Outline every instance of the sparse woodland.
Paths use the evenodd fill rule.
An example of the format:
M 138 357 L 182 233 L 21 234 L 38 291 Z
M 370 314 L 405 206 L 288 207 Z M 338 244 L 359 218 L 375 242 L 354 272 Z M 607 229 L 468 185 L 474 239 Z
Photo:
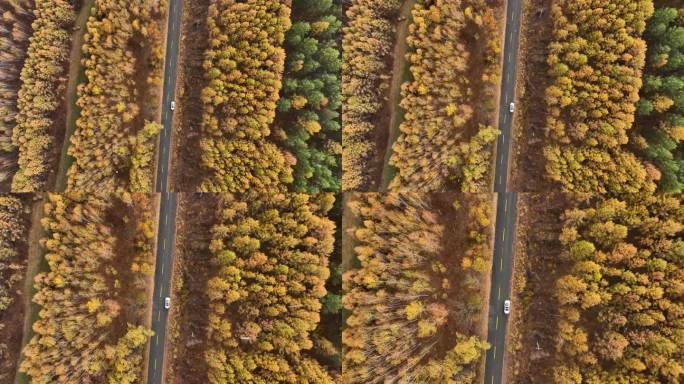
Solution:
M 343 334 L 344 351 L 343 378 L 344 383 L 475 383 L 483 352 L 489 347 L 486 341 L 472 331 L 473 324 L 477 323 L 482 302 L 481 281 L 490 269 L 489 234 L 491 201 L 489 196 L 475 197 L 469 206 L 467 220 L 473 224 L 463 232 L 469 232 L 459 251 L 455 249 L 445 249 L 446 240 L 454 233 L 447 234 L 438 209 L 428 196 L 410 193 L 400 194 L 396 193 L 382 194 L 358 194 L 351 208 L 361 224 L 348 230 L 358 243 L 354 250 L 360 266 L 345 273 L 343 283 L 344 294 L 343 303 L 349 314 Z M 458 201 L 447 209 L 457 210 L 460 206 Z
M 137 0 L 133 1 L 115 0 L 96 0 L 95 11 L 88 20 L 83 49 L 83 60 L 86 82 L 79 86 L 77 103 L 80 113 L 68 152 L 75 160 L 68 172 L 68 191 L 114 190 L 118 188 L 135 191 L 150 191 L 152 187 L 153 160 L 156 144 L 155 138 L 161 128 L 156 121 L 156 89 L 162 82 L 163 57 L 162 34 L 159 22 L 166 13 L 166 2 L 155 0 Z M 152 106 L 145 103 L 151 101 Z
M 566 211 L 563 217 L 564 225 L 560 239 L 564 249 L 559 260 L 569 264 L 568 272 L 557 281 L 555 295 L 561 307 L 558 324 L 556 365 L 553 369 L 556 383 L 681 383 L 684 378 L 684 234 L 682 195 L 645 197 L 633 196 L 623 199 L 600 200 L 586 207 Z
M 19 349 L 19 345 L 15 341 L 21 334 L 20 328 L 23 324 L 15 325 L 11 322 L 17 321 L 17 317 L 10 313 L 11 308 L 23 291 L 19 282 L 23 282 L 26 266 L 25 244 L 24 240 L 27 228 L 25 217 L 25 204 L 20 197 L 9 195 L 0 195 L 0 382 L 11 382 L 14 376 Z M 14 311 L 23 314 L 23 311 L 17 310 L 15 306 Z M 11 334 L 16 332 L 20 334 Z
M 294 154 L 296 158 L 293 175 L 294 180 L 292 189 L 297 192 L 309 192 L 336 191 L 340 189 L 340 174 L 341 142 L 340 121 L 341 97 L 340 91 L 341 65 L 339 40 L 341 8 L 340 2 L 331 0 L 293 0 L 292 5 L 292 26 L 285 36 L 284 48 L 286 55 L 283 85 L 277 111 L 274 135 L 282 137 L 284 148 Z
M 151 332 L 143 326 L 147 313 L 146 276 L 153 272 L 152 261 L 154 256 L 151 243 L 154 233 L 150 199 L 147 195 L 89 196 L 77 193 L 69 193 L 62 195 L 50 194 L 42 224 L 47 234 L 41 241 L 49 269 L 36 276 L 34 302 L 41 307 L 39 318 L 33 325 L 34 334 L 24 351 L 20 370 L 29 375 L 32 383 L 138 383 L 143 381 L 142 363 L 144 350 Z M 134 231 L 126 231 L 125 226 L 133 226 Z
M 489 187 L 489 173 L 493 153 L 492 146 L 499 132 L 488 120 L 479 121 L 475 96 L 480 92 L 486 93 L 490 104 L 494 106 L 494 93 L 499 81 L 500 31 L 495 9 L 483 0 L 473 0 L 454 2 L 442 1 L 431 2 L 422 1 L 415 6 L 408 38 L 409 52 L 407 56 L 411 72 L 411 80 L 403 85 L 401 106 L 405 111 L 404 121 L 400 127 L 401 133 L 394 145 L 390 164 L 398 169 L 398 173 L 390 185 L 390 190 L 442 191 L 454 185 L 465 192 L 486 192 Z M 486 44 L 484 65 L 480 68 L 473 68 L 476 62 L 472 57 L 472 40 L 480 40 Z M 483 83 L 473 81 L 470 77 L 474 69 Z
M 218 223 L 213 227 L 210 247 L 215 273 L 208 281 L 206 286 L 210 309 L 208 331 L 208 347 L 205 354 L 209 383 L 300 383 L 321 384 L 334 382 L 330 372 L 307 353 L 313 346 L 312 334 L 320 320 L 321 300 L 326 294 L 325 283 L 329 276 L 328 258 L 333 251 L 335 230 L 335 224 L 325 216 L 333 206 L 334 198 L 331 194 L 312 195 L 304 194 L 276 194 L 269 197 L 253 193 L 240 198 L 236 195 L 228 194 L 224 196 L 218 214 Z
M 342 114 L 343 124 L 342 189 L 346 191 L 367 190 L 371 183 L 369 175 L 376 149 L 374 138 L 375 130 L 384 128 L 374 125 L 378 113 L 382 108 L 382 96 L 389 87 L 389 78 L 386 73 L 388 69 L 387 61 L 391 57 L 394 34 L 393 20 L 401 5 L 399 0 L 352 0 L 346 11 L 346 22 L 343 29 L 342 46 L 342 97 L 343 101 Z
M 32 5 L 29 0 L 19 1 L 0 1 L 0 66 L 2 73 L 0 77 L 0 184 L 9 184 L 17 168 L 17 150 L 12 143 L 13 132 L 16 125 L 18 91 L 20 87 L 20 76 L 32 29 L 31 24 L 34 18 Z

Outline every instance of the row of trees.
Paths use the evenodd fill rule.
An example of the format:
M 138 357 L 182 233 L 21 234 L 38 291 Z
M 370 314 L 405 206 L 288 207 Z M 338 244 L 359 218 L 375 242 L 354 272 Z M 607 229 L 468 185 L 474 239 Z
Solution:
M 445 335 L 446 329 L 455 329 L 447 323 L 459 317 L 459 310 L 450 295 L 454 294 L 453 278 L 458 272 L 459 262 L 442 260 L 445 229 L 435 208 L 425 195 L 391 193 L 387 194 L 359 194 L 350 204 L 351 210 L 361 224 L 348 230 L 358 243 L 354 250 L 360 266 L 345 273 L 343 280 L 343 305 L 349 312 L 342 338 L 344 346 L 343 380 L 350 383 L 371 383 L 386 382 L 409 383 L 475 383 L 478 363 L 488 344 L 477 336 L 469 336 L 457 331 Z M 470 275 L 462 280 L 464 289 L 471 282 L 475 291 L 480 290 L 478 277 Z M 470 262 L 463 258 L 463 265 L 467 270 L 473 266 L 472 257 L 480 257 L 473 242 Z M 447 350 L 442 349 L 445 336 L 455 344 Z M 477 207 L 473 212 L 472 220 L 482 214 Z M 478 311 L 481 301 L 476 300 L 474 313 Z M 474 232 L 483 228 L 473 227 Z M 484 219 L 481 224 L 489 225 Z M 489 270 L 483 266 L 483 272 Z
M 321 298 L 326 295 L 325 283 L 329 276 L 328 258 L 334 248 L 335 224 L 326 217 L 334 202 L 334 197 L 329 194 L 312 195 L 304 194 L 274 194 L 268 197 L 256 191 L 238 197 L 231 194 L 223 196 L 218 215 L 218 223 L 213 227 L 210 247 L 216 272 L 206 285 L 210 310 L 208 332 L 208 347 L 205 353 L 209 382 L 218 384 L 223 383 L 334 383 L 333 379 L 324 367 L 306 353 L 314 344 L 311 335 L 320 320 Z
M 343 120 L 342 155 L 342 190 L 368 190 L 370 186 L 374 155 L 376 157 L 375 136 L 378 129 L 385 129 L 375 125 L 383 103 L 383 95 L 389 89 L 388 60 L 391 56 L 394 37 L 394 20 L 402 3 L 398 0 L 352 0 L 346 11 L 347 20 L 343 29 L 342 54 L 342 96 L 343 100 L 342 115 Z
M 272 141 L 270 126 L 274 121 L 281 88 L 285 57 L 283 46 L 285 34 L 291 25 L 289 2 L 258 0 L 242 3 L 229 0 L 218 0 L 209 5 L 208 20 L 210 47 L 205 54 L 204 67 L 208 84 L 202 91 L 202 137 L 200 141 L 203 168 L 208 172 L 199 188 L 203 191 L 224 192 L 242 192 L 254 189 L 272 192 L 285 191 L 285 184 L 292 183 L 292 166 L 296 161 L 291 154 L 283 153 Z
M 20 86 L 20 75 L 26 55 L 26 51 L 31 31 L 31 23 L 34 17 L 32 12 L 33 4 L 29 0 L 15 1 L 6 1 L 0 1 L 0 183 L 10 181 L 12 176 L 16 172 L 17 160 L 16 149 L 12 143 L 12 136 L 16 122 L 18 90 Z
M 20 245 L 25 237 L 27 228 L 24 215 L 24 204 L 20 198 L 10 195 L 0 195 L 0 382 L 12 382 L 15 371 L 13 366 L 17 360 L 13 346 L 7 344 L 9 340 L 13 339 L 12 335 L 8 335 L 7 332 L 15 332 L 17 327 L 6 322 L 7 311 L 11 304 L 15 301 L 17 293 L 23 291 L 16 284 L 23 280 L 26 266 L 26 254 L 20 251 Z M 7 328 L 7 324 L 12 327 Z
M 55 113 L 63 104 L 63 93 L 66 80 L 65 69 L 69 55 L 70 39 L 70 29 L 73 24 L 75 16 L 71 2 L 64 0 L 36 0 L 34 13 L 36 17 L 32 25 L 33 31 L 21 75 L 22 84 L 18 94 L 16 124 L 13 133 L 12 142 L 19 149 L 18 162 L 19 168 L 12 181 L 12 190 L 18 192 L 33 192 L 43 190 L 49 172 L 54 164 L 53 154 L 55 129 L 54 125 Z
M 644 196 L 629 196 L 623 199 L 599 200 L 585 208 L 567 210 L 563 216 L 564 226 L 560 239 L 564 249 L 561 258 L 569 266 L 566 274 L 557 281 L 555 295 L 560 305 L 560 318 L 558 324 L 556 364 L 553 371 L 556 383 L 681 383 L 684 378 L 684 235 L 684 201 L 681 195 Z
M 340 28 L 341 2 L 330 0 L 293 0 L 292 5 L 292 14 L 293 24 L 285 37 L 284 47 L 286 52 L 285 69 L 275 126 L 283 131 L 273 133 L 275 137 L 284 136 L 282 143 L 286 149 L 295 155 L 294 177 L 293 190 L 299 192 L 337 191 L 340 187 L 340 121 L 339 117 L 341 105 L 340 74 L 341 65 L 338 35 Z
M 680 143 L 684 138 L 684 8 L 663 7 L 656 10 L 653 17 L 649 20 L 644 37 L 648 46 L 646 67 L 644 71 L 644 85 L 641 91 L 641 97 L 637 105 L 637 127 L 645 138 L 637 137 L 636 143 L 640 145 L 647 158 L 655 163 L 661 174 L 658 182 L 660 189 L 666 192 L 681 192 L 684 188 L 684 154 Z
M 549 141 L 544 149 L 547 176 L 560 183 L 564 190 L 589 193 L 631 193 L 655 188 L 652 182 L 654 175 L 626 148 L 629 130 L 635 121 L 635 104 L 639 99 L 642 72 L 646 54 L 646 44 L 641 37 L 646 27 L 646 22 L 654 11 L 652 0 L 560 0 L 555 2 L 552 11 L 554 23 L 552 42 L 549 46 L 548 62 L 552 83 L 546 90 L 547 134 Z
M 487 58 L 484 66 L 478 69 L 480 77 L 488 80 L 488 86 L 493 89 L 498 82 L 500 46 L 500 32 L 493 8 L 483 0 L 460 2 L 437 1 L 433 2 L 420 2 L 415 6 L 407 40 L 409 48 L 408 60 L 410 65 L 412 80 L 402 86 L 401 108 L 405 110 L 404 120 L 400 127 L 401 133 L 394 145 L 390 162 L 399 172 L 390 185 L 391 190 L 407 189 L 429 191 L 441 191 L 457 183 L 463 191 L 476 192 L 486 190 L 488 185 L 488 171 L 491 167 L 492 145 L 499 133 L 495 128 L 480 124 L 474 99 L 481 91 L 473 89 L 482 85 L 471 80 L 474 61 L 470 53 L 478 39 L 487 42 L 485 54 Z M 470 133 L 479 130 L 477 134 Z
M 20 370 L 30 376 L 33 383 L 132 383 L 141 381 L 144 346 L 151 332 L 140 325 L 148 297 L 144 293 L 143 272 L 133 270 L 133 264 L 140 260 L 140 253 L 151 255 L 151 246 L 141 246 L 129 256 L 121 253 L 121 244 L 129 243 L 115 235 L 115 227 L 124 225 L 130 219 L 124 218 L 113 221 L 117 214 L 112 210 L 116 206 L 122 212 L 135 212 L 145 206 L 136 202 L 140 197 L 125 195 L 117 197 L 100 195 L 87 197 L 79 192 L 60 195 L 50 194 L 44 208 L 45 216 L 41 221 L 47 235 L 41 242 L 50 269 L 36 276 L 34 302 L 41 306 L 38 319 L 33 324 L 34 335 L 25 348 Z M 152 213 L 148 212 L 142 222 L 148 222 Z M 140 239 L 145 238 L 148 243 L 151 236 L 143 234 Z M 141 293 L 142 298 L 129 299 Z
M 163 56 L 161 46 L 162 34 L 158 22 L 165 12 L 165 2 L 154 0 L 96 0 L 93 13 L 87 23 L 87 32 L 84 36 L 82 63 L 85 71 L 86 83 L 79 85 L 77 105 L 81 110 L 68 152 L 75 160 L 68 172 L 68 189 L 74 191 L 113 189 L 117 187 L 146 191 L 151 189 L 152 162 L 148 159 L 154 151 L 155 141 L 151 139 L 158 127 L 152 129 L 141 114 L 140 88 L 153 87 L 159 80 L 160 63 Z M 137 56 L 144 48 L 150 49 L 150 57 L 148 62 L 142 64 Z M 147 65 L 151 66 L 152 74 L 147 78 L 138 76 Z

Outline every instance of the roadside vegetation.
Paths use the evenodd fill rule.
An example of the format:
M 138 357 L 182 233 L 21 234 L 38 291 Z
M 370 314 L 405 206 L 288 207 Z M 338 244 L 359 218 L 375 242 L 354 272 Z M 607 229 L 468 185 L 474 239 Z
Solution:
M 351 212 L 358 217 L 358 226 L 345 229 L 345 233 L 356 240 L 355 254 L 358 264 L 345 272 L 343 278 L 343 304 L 348 313 L 342 339 L 344 344 L 343 379 L 344 383 L 359 383 L 396 382 L 475 383 L 488 345 L 482 333 L 482 321 L 486 320 L 481 311 L 488 289 L 487 279 L 491 266 L 491 195 L 422 195 L 411 193 L 393 193 L 385 194 L 365 193 L 356 195 L 350 203 Z M 470 225 L 455 225 L 457 219 Z
M 260 0 L 245 4 L 222 0 L 209 4 L 208 20 L 209 40 L 212 44 L 205 53 L 204 65 L 206 84 L 202 92 L 202 122 L 200 146 L 202 153 L 202 168 L 206 173 L 199 189 L 206 192 L 243 192 L 253 188 L 274 193 L 286 190 L 286 184 L 292 183 L 292 158 L 287 158 L 274 142 L 271 136 L 271 125 L 274 121 L 281 88 L 285 57 L 283 46 L 285 34 L 291 25 L 290 14 L 291 10 L 288 3 Z
M 83 60 L 86 82 L 79 86 L 77 106 L 81 109 L 68 151 L 74 161 L 67 173 L 67 191 L 117 190 L 150 191 L 152 187 L 156 138 L 162 127 L 158 122 L 158 88 L 162 81 L 163 55 L 161 22 L 166 13 L 166 2 L 151 0 L 138 0 L 126 3 L 97 0 L 94 5 L 95 10 L 88 20 L 83 49 Z
M 225 195 L 219 209 L 218 222 L 212 229 L 213 235 L 210 247 L 216 272 L 206 283 L 210 309 L 208 335 L 208 348 L 205 354 L 209 383 L 245 383 L 264 382 L 299 383 L 334 383 L 333 378 L 324 367 L 305 353 L 313 347 L 312 333 L 320 320 L 321 300 L 326 294 L 325 283 L 330 275 L 328 259 L 334 248 L 335 223 L 325 217 L 335 201 L 332 195 L 297 195 L 276 195 L 269 198 L 258 198 L 254 194 L 243 200 L 230 195 Z
M 46 251 L 45 258 L 49 265 L 48 271 L 39 274 L 35 280 L 36 293 L 32 300 L 42 307 L 38 319 L 32 326 L 35 334 L 24 349 L 20 370 L 29 376 L 32 382 L 71 383 L 75 381 L 86 383 L 126 383 L 141 382 L 145 346 L 152 332 L 144 327 L 147 322 L 148 289 L 146 276 L 153 272 L 154 255 L 151 242 L 154 235 L 150 196 L 138 194 L 124 194 L 116 196 L 101 195 L 86 197 L 76 192 L 63 195 L 50 194 L 44 207 L 45 215 L 41 222 L 47 234 L 40 242 Z
M 332 194 L 279 194 L 268 197 L 251 193 L 246 195 L 228 194 L 213 195 L 210 206 L 204 206 L 205 200 L 189 194 L 183 201 L 182 212 L 180 273 L 173 284 L 180 303 L 178 316 L 172 316 L 173 330 L 171 381 L 177 383 L 334 383 L 339 375 L 340 279 L 336 224 L 340 211 Z
M 455 186 L 465 192 L 485 192 L 489 190 L 491 162 L 493 152 L 492 145 L 499 132 L 493 126 L 496 89 L 499 84 L 500 40 L 501 33 L 495 7 L 483 0 L 471 0 L 460 3 L 452 2 L 418 2 L 414 9 L 408 37 L 409 51 L 407 55 L 411 72 L 411 80 L 403 85 L 401 108 L 405 111 L 404 120 L 400 127 L 401 133 L 394 146 L 390 164 L 399 170 L 389 186 L 389 190 L 443 191 Z M 473 50 L 479 45 L 485 48 Z
M 62 0 L 40 0 L 35 2 L 35 19 L 32 24 L 33 31 L 30 40 L 27 54 L 21 74 L 21 87 L 18 93 L 16 123 L 13 133 L 13 143 L 18 149 L 18 169 L 12 180 L 12 192 L 36 192 L 43 191 L 49 174 L 54 172 L 56 165 L 55 146 L 58 141 L 55 135 L 63 131 L 57 124 L 64 124 L 64 119 L 56 114 L 64 104 L 64 89 L 66 81 L 65 73 L 68 62 L 70 43 L 70 30 L 75 18 L 75 12 L 70 2 Z

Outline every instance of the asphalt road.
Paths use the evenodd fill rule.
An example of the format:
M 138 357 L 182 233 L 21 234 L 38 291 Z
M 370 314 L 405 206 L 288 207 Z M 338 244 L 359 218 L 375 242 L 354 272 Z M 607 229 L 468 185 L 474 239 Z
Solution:
M 148 375 L 147 384 L 162 383 L 164 362 L 164 351 L 168 313 L 164 306 L 164 297 L 170 297 L 173 247 L 175 231 L 175 221 L 177 205 L 177 194 L 165 192 L 161 194 L 159 225 L 157 248 L 157 259 L 154 282 L 154 293 L 152 313 L 152 329 L 154 333 L 151 340 L 150 349 Z
M 503 384 L 503 375 L 506 331 L 508 317 L 503 312 L 503 302 L 510 298 L 510 293 L 517 204 L 517 193 L 508 191 L 507 187 L 509 171 L 510 144 L 513 113 L 509 109 L 510 103 L 514 100 L 515 94 L 519 38 L 522 7 L 521 0 L 508 0 L 502 80 L 499 128 L 502 132 L 497 141 L 497 148 L 494 192 L 498 193 L 492 273 L 492 286 L 489 304 L 488 329 L 488 341 L 492 347 L 487 351 L 484 384 Z M 514 302 L 511 311 L 516 311 Z
M 157 235 L 156 267 L 155 271 L 152 316 L 152 329 L 155 333 L 151 340 L 149 352 L 148 384 L 161 384 L 163 379 L 166 334 L 168 313 L 164 306 L 164 299 L 170 295 L 173 260 L 173 251 L 175 239 L 175 223 L 177 207 L 177 194 L 169 192 L 169 172 L 173 115 L 169 105 L 175 96 L 180 34 L 182 9 L 182 0 L 169 0 L 169 18 L 163 92 L 162 117 L 163 130 L 160 134 L 159 145 L 159 152 L 156 182 L 156 191 L 160 193 L 160 204 L 159 225 Z

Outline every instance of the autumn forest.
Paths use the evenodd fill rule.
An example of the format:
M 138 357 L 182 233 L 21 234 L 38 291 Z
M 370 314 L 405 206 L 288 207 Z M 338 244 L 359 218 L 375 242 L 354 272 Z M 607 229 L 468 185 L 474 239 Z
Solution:
M 684 2 L 673 0 L 0 0 L 0 384 L 434 384 L 680 384 L 684 378 Z

